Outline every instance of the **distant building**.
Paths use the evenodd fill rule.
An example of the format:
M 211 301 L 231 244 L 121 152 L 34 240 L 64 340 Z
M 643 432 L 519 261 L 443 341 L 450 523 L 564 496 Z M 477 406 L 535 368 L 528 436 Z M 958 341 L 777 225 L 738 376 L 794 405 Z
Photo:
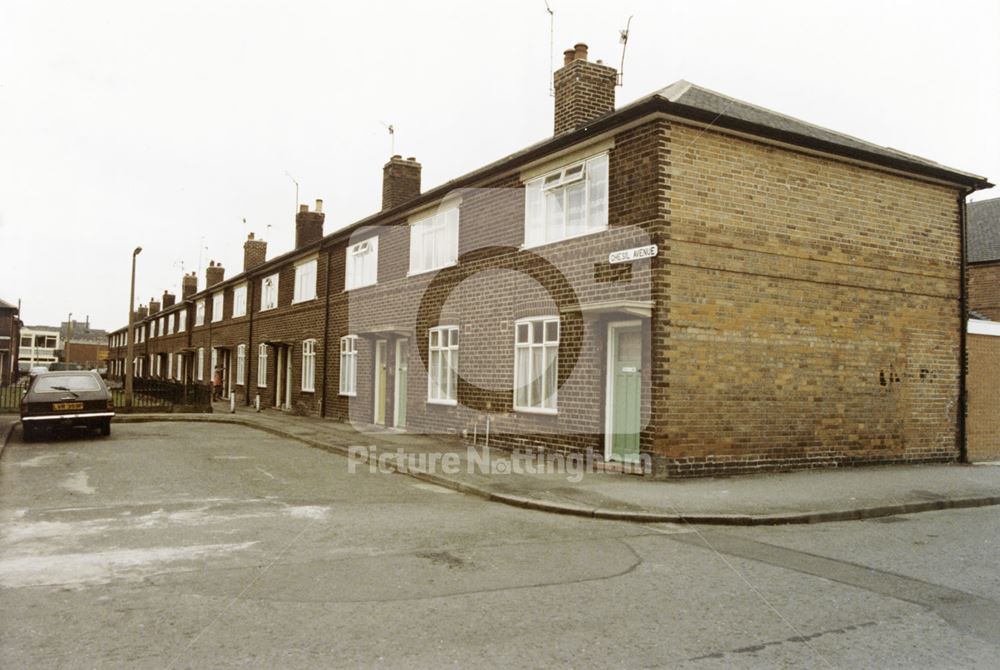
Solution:
M 1000 321 L 1000 198 L 967 203 L 967 222 L 968 300 L 969 308 L 988 320 Z
M 16 363 L 19 351 L 21 322 L 19 316 L 19 310 L 17 306 L 0 299 L 0 385 L 10 384 L 16 377 Z
M 64 343 L 61 359 L 67 362 L 81 365 L 88 369 L 98 369 L 103 368 L 107 365 L 108 349 L 108 332 L 103 329 L 92 328 L 88 316 L 85 321 L 62 322 L 59 329 L 61 338 Z
M 27 372 L 33 367 L 41 366 L 46 367 L 59 360 L 58 352 L 62 345 L 62 341 L 59 328 L 47 326 L 25 326 L 21 328 L 18 361 L 21 372 Z

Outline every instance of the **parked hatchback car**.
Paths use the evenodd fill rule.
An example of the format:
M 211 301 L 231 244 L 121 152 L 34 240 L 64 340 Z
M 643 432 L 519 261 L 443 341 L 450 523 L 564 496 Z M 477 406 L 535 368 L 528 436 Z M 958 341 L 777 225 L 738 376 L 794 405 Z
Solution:
M 25 441 L 32 441 L 39 431 L 45 428 L 83 426 L 100 429 L 102 435 L 110 435 L 111 421 L 115 413 L 111 395 L 101 376 L 91 371 L 69 371 L 53 372 L 49 371 L 36 376 L 21 401 L 21 419 Z

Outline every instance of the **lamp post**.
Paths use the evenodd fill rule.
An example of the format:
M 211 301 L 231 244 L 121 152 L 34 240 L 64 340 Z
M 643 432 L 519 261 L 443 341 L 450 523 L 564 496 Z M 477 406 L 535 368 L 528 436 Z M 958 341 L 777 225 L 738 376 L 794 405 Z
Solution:
M 130 409 L 133 405 L 133 381 L 134 371 L 133 367 L 134 349 L 134 305 L 135 283 L 136 258 L 143 249 L 140 247 L 136 247 L 133 252 L 132 257 L 130 295 L 130 306 L 128 319 L 127 340 L 127 347 L 125 371 L 125 406 Z

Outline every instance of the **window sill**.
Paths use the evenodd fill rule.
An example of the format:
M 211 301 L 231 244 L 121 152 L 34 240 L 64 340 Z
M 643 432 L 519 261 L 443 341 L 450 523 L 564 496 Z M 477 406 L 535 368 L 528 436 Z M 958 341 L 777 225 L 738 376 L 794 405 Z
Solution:
M 513 410 L 517 413 L 532 414 L 554 416 L 558 414 L 558 408 L 543 408 L 521 407 L 514 406 Z
M 524 242 L 519 248 L 519 250 L 532 250 L 551 245 L 554 245 L 573 240 L 576 240 L 606 232 L 610 229 L 607 225 L 599 229 L 561 238 L 554 240 L 530 244 Z
M 427 399 L 425 403 L 429 405 L 452 406 L 457 406 L 457 400 L 439 400 Z
M 308 389 L 302 388 L 301 390 L 300 388 L 300 393 L 304 393 L 313 394 L 315 393 L 315 389 Z
M 351 393 L 339 392 L 338 395 L 342 397 L 351 397 L 349 398 L 357 397 L 357 393 L 355 392 Z
M 295 300 L 297 299 L 292 300 L 291 304 L 294 305 L 305 303 L 316 300 L 318 296 L 312 296 L 312 297 Z
M 276 306 L 271 306 L 273 307 L 261 308 L 257 311 L 262 312 L 273 311 L 278 307 Z
M 345 293 L 356 290 L 371 287 L 377 285 L 377 282 L 371 282 L 373 283 L 362 285 L 349 287 L 345 287 L 344 291 Z
M 440 266 L 426 269 L 418 270 L 409 270 L 406 276 L 408 278 L 414 277 L 439 271 L 448 268 L 457 266 L 457 261 Z

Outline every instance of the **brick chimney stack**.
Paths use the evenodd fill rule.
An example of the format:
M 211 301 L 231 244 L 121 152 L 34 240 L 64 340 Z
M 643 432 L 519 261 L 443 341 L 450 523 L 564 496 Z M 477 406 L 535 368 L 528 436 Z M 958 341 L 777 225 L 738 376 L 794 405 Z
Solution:
M 182 286 L 181 299 L 186 300 L 197 292 L 197 277 L 195 272 L 191 272 L 190 274 L 184 274 L 182 281 Z
M 615 90 L 617 83 L 617 71 L 599 61 L 592 63 L 587 60 L 588 49 L 586 44 L 578 43 L 575 47 L 564 52 L 564 66 L 554 73 L 554 134 L 558 135 L 578 129 L 602 115 L 614 111 L 615 105 Z
M 144 305 L 139 305 L 137 312 L 138 320 L 144 320 L 148 315 L 148 308 Z
M 160 312 L 161 304 L 152 297 L 149 302 L 149 313 L 150 315 Z
M 165 290 L 162 297 L 162 308 L 166 309 L 174 305 L 176 301 L 175 295 Z
M 296 216 L 296 233 L 295 248 L 298 249 L 302 247 L 318 241 L 323 238 L 323 227 L 325 215 L 322 211 L 322 200 L 317 199 L 315 205 L 315 211 L 309 211 L 308 205 L 302 204 Z
M 244 244 L 244 263 L 243 268 L 244 272 L 249 271 L 262 264 L 266 261 L 266 256 L 267 244 L 265 240 L 261 240 L 255 239 L 254 233 L 250 232 L 247 239 Z
M 209 288 L 222 282 L 224 278 L 224 269 L 221 264 L 216 265 L 213 259 L 205 270 L 206 288 Z
M 399 155 L 394 155 L 383 167 L 382 210 L 387 210 L 402 204 L 418 196 L 421 188 L 421 166 L 414 157 L 404 159 Z

